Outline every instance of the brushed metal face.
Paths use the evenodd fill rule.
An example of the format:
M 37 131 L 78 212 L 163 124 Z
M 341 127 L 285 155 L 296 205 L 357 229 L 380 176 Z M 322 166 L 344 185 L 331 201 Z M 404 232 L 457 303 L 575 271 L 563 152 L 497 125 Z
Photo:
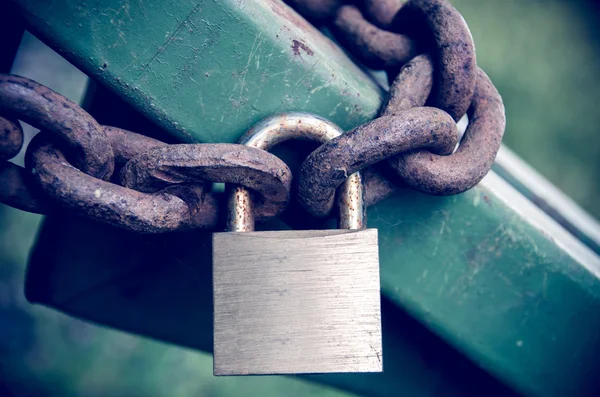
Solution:
M 357 230 L 284 231 L 235 233 L 218 233 L 213 236 L 214 342 L 214 375 L 326 373 L 335 372 L 382 372 L 379 265 L 376 229 Z

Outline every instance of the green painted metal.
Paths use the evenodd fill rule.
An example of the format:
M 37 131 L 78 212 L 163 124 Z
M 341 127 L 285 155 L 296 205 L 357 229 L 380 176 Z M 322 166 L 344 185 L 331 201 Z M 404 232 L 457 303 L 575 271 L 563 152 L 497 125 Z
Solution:
M 191 348 L 212 352 L 212 297 L 211 232 L 191 232 L 162 236 L 141 236 L 82 219 L 69 213 L 47 218 L 31 258 L 26 285 L 26 296 L 31 301 L 44 304 L 78 317 Z M 438 397 L 443 390 L 443 396 L 512 396 L 512 392 L 446 344 L 392 303 L 387 297 L 382 302 L 383 347 L 384 373 L 320 375 L 308 378 L 367 396 L 388 397 L 401 391 L 410 396 Z M 278 228 L 285 227 L 275 222 L 267 227 Z
M 294 109 L 321 113 L 344 128 L 350 128 L 375 116 L 381 100 L 382 91 L 328 39 L 281 2 L 260 0 L 149 1 L 93 0 L 74 2 L 67 0 L 29 0 L 16 2 L 23 12 L 31 28 L 60 53 L 90 75 L 120 93 L 147 116 L 184 141 L 224 142 L 236 140 L 248 126 L 273 113 Z
M 522 393 L 537 396 L 597 396 L 595 357 L 600 351 L 600 260 L 593 253 L 493 173 L 473 190 L 455 197 L 429 197 L 405 188 L 369 210 L 369 226 L 379 228 L 384 309 L 384 375 L 319 376 L 314 379 L 370 395 L 386 396 L 403 389 L 409 395 L 484 395 L 510 393 L 414 323 L 412 333 L 402 328 L 412 320 L 404 315 L 400 307 L 488 372 Z M 380 104 L 381 90 L 325 39 L 288 10 L 274 1 L 147 2 L 91 1 L 74 4 L 66 0 L 23 0 L 19 4 L 32 29 L 90 75 L 102 82 L 169 131 L 184 140 L 231 141 L 260 117 L 282 110 L 313 111 L 349 128 L 373 116 Z M 161 237 L 139 237 L 64 215 L 47 222 L 31 262 L 27 288 L 28 298 L 84 318 L 210 352 L 212 308 L 209 288 L 200 288 L 210 280 L 210 259 L 206 234 L 196 233 Z M 420 332 L 427 341 L 419 343 Z
M 430 197 L 405 188 L 369 210 L 369 227 L 378 227 L 380 235 L 381 272 L 384 303 L 384 374 L 318 376 L 313 379 L 367 395 L 388 396 L 395 390 L 411 390 L 407 395 L 432 396 L 441 390 L 447 395 L 493 395 L 494 390 L 509 393 L 475 368 L 462 361 L 403 314 L 391 302 L 405 309 L 423 324 L 485 369 L 527 395 L 544 396 L 593 396 L 598 394 L 596 357 L 600 347 L 600 264 L 598 258 L 495 174 L 491 174 L 478 187 L 458 197 Z M 130 234 L 65 214 L 48 220 L 31 261 L 27 287 L 28 298 L 78 316 L 141 334 L 208 351 L 212 349 L 212 321 L 210 233 L 195 232 L 163 237 Z M 275 223 L 264 227 L 280 228 L 285 226 Z
M 527 395 L 545 396 L 598 395 L 597 372 L 597 355 L 600 350 L 600 261 L 597 256 L 495 174 L 491 173 L 479 186 L 462 195 L 444 198 L 419 195 L 406 191 L 399 193 L 396 198 L 374 206 L 370 213 L 370 227 L 377 227 L 380 233 L 382 287 L 385 294 L 480 365 Z
M 507 181 L 526 197 L 538 206 L 596 253 L 600 255 L 600 223 L 589 214 L 580 208 L 576 203 L 510 150 L 506 147 L 502 147 L 493 166 L 494 171 Z

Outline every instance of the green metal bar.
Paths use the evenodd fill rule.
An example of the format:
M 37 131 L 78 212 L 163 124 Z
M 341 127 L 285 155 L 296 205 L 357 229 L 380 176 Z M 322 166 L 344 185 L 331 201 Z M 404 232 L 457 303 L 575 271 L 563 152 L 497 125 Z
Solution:
M 595 365 L 599 344 L 599 263 L 597 257 L 496 175 L 492 173 L 484 182 L 468 193 L 454 197 L 434 197 L 406 189 L 369 210 L 369 226 L 380 230 L 381 273 L 384 296 L 410 312 L 413 316 L 484 368 L 528 395 L 569 395 L 594 396 L 598 386 L 595 380 Z M 210 233 L 191 233 L 160 237 L 137 236 L 65 214 L 48 220 L 31 261 L 26 293 L 30 300 L 52 306 L 77 316 L 145 335 L 208 351 L 212 349 L 212 321 Z M 433 382 L 453 395 L 487 395 L 498 387 L 480 379 L 483 375 L 464 363 L 458 368 L 483 384 L 469 392 L 453 384 L 455 357 L 449 365 L 444 359 L 449 353 L 438 346 L 431 351 L 415 343 L 414 336 L 403 331 L 403 322 L 391 325 L 384 320 L 384 374 L 320 376 L 314 379 L 368 395 L 387 396 L 394 390 L 405 389 L 414 391 L 413 395 L 435 395 L 428 385 Z M 384 319 L 404 316 L 389 304 L 384 306 Z M 434 364 L 424 367 L 427 356 Z
M 346 130 L 376 116 L 382 94 L 381 90 L 338 48 L 289 8 L 279 1 L 251 0 L 201 1 L 179 0 L 169 2 L 155 1 L 88 0 L 84 2 L 28 0 L 16 2 L 29 22 L 29 27 L 60 53 L 98 81 L 112 88 L 151 119 L 184 141 L 201 141 L 212 142 L 235 141 L 248 126 L 273 113 L 294 109 L 318 113 L 327 108 L 326 116 Z
M 172 343 L 211 352 L 213 347 L 212 326 L 213 307 L 212 302 L 211 232 L 191 232 L 160 236 L 141 236 L 92 222 L 66 213 L 47 218 L 31 259 L 26 285 L 26 296 L 31 301 L 44 304 L 78 317 Z M 402 390 L 406 395 L 434 397 L 444 390 L 443 396 L 512 396 L 511 391 L 445 343 L 399 308 L 389 298 L 382 298 L 382 312 L 384 373 L 317 375 L 308 378 L 367 396 L 388 397 Z M 271 223 L 268 227 L 281 228 L 281 224 Z
M 600 261 L 596 255 L 493 172 L 475 188 L 459 196 L 443 198 L 419 195 L 407 190 L 374 207 L 370 213 L 370 226 L 379 228 L 381 236 L 382 287 L 386 295 L 480 365 L 527 395 L 546 396 L 575 395 L 597 396 L 597 355 L 600 350 L 600 300 Z
M 493 169 L 504 179 L 508 182 L 581 241 L 598 254 L 600 254 L 600 226 L 599 222 L 583 210 L 568 197 L 509 149 L 503 146 L 496 159 Z
M 430 197 L 405 189 L 369 210 L 370 226 L 380 229 L 382 291 L 389 304 L 383 318 L 399 316 L 399 306 L 482 368 L 524 394 L 542 396 L 595 396 L 599 391 L 595 379 L 595 356 L 600 350 L 600 259 L 494 173 L 466 194 L 452 197 Z M 75 4 L 66 0 L 22 0 L 19 5 L 31 28 L 79 67 L 108 86 L 172 134 L 184 140 L 234 141 L 242 131 L 263 116 L 283 110 L 309 110 L 331 119 L 348 129 L 375 115 L 382 99 L 380 89 L 323 37 L 279 2 L 267 1 L 151 1 L 86 1 Z M 85 318 L 196 348 L 210 350 L 212 338 L 209 319 L 212 314 L 210 290 L 197 287 L 210 280 L 210 260 L 202 233 L 155 238 L 141 237 L 109 229 L 65 215 L 46 224 L 31 263 L 27 289 L 28 298 Z M 418 395 L 434 395 L 437 391 L 423 362 L 428 353 L 396 324 L 384 326 L 384 375 L 322 376 L 314 378 L 351 390 L 382 396 L 410 387 Z M 452 381 L 456 373 L 447 362 L 431 371 L 435 385 L 447 389 L 449 395 L 470 395 L 470 391 Z M 489 395 L 494 388 L 490 379 L 472 395 Z M 473 380 L 486 378 L 481 372 L 464 364 Z

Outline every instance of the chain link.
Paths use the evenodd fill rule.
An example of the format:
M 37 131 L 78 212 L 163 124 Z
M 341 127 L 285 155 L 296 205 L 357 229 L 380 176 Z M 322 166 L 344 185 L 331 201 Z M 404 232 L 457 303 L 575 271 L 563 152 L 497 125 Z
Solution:
M 446 0 L 365 0 L 348 4 L 341 0 L 288 0 L 290 4 L 314 24 L 327 24 L 346 49 L 367 67 L 386 70 L 393 83 L 379 117 L 322 145 L 303 162 L 298 180 L 298 200 L 314 215 L 325 216 L 332 210 L 336 190 L 350 174 L 364 169 L 367 206 L 377 202 L 393 191 L 395 185 L 375 171 L 387 164 L 407 185 L 431 194 L 456 194 L 471 188 L 487 174 L 499 148 L 505 125 L 504 109 L 501 98 L 488 77 L 476 65 L 473 41 L 464 19 Z M 19 76 L 0 74 L 0 202 L 31 212 L 49 213 L 57 206 L 65 207 L 90 218 L 142 233 L 158 233 L 191 228 L 214 228 L 220 220 L 219 199 L 211 191 L 211 181 L 245 186 L 253 192 L 254 214 L 259 221 L 280 214 L 290 200 L 291 172 L 281 160 L 263 150 L 235 144 L 169 144 L 119 128 L 99 125 L 85 110 L 46 87 Z M 17 119 L 42 129 L 27 149 L 26 170 L 7 161 L 18 152 L 23 142 L 23 135 Z M 456 121 L 468 113 L 469 127 L 457 150 L 452 154 L 458 140 Z
M 42 134 L 38 134 L 30 143 L 27 156 L 27 168 L 31 170 L 35 184 L 43 188 L 43 197 L 51 198 L 52 202 L 93 219 L 138 232 L 147 233 L 156 233 L 195 227 L 215 226 L 217 221 L 214 209 L 215 205 L 204 193 L 201 186 L 193 186 L 189 188 L 187 202 L 168 191 L 159 192 L 152 194 L 138 192 L 91 176 L 82 172 L 70 164 L 61 150 Z
M 479 68 L 476 89 L 468 112 L 469 122 L 466 132 L 457 150 L 452 155 L 444 156 L 421 150 L 401 155 L 396 157 L 390 161 L 392 167 L 404 182 L 416 189 L 429 194 L 440 195 L 449 195 L 461 193 L 475 186 L 490 170 L 501 144 L 501 140 L 505 129 L 505 120 L 504 107 L 500 95 L 485 73 Z
M 0 161 L 10 159 L 18 154 L 23 144 L 24 137 L 22 129 L 18 121 L 0 117 Z
M 337 187 L 335 172 L 340 177 L 346 169 L 352 172 L 386 158 L 400 179 L 417 190 L 436 195 L 458 194 L 472 188 L 489 172 L 500 146 L 505 127 L 504 107 L 500 95 L 484 72 L 476 66 L 475 51 L 472 37 L 464 18 L 445 0 L 374 1 L 364 0 L 361 8 L 345 4 L 331 13 L 330 23 L 336 36 L 355 57 L 369 67 L 386 70 L 389 76 L 396 75 L 381 114 L 381 118 L 396 117 L 401 119 L 410 117 L 409 109 L 426 105 L 434 106 L 448 113 L 455 120 L 459 120 L 468 110 L 469 126 L 456 153 L 433 153 L 427 150 L 419 150 L 417 143 L 428 132 L 416 124 L 410 127 L 415 134 L 412 139 L 416 145 L 395 153 L 382 138 L 383 130 L 369 127 L 375 122 L 368 123 L 344 135 L 360 137 L 360 145 L 352 139 L 341 137 L 329 142 L 308 157 L 302 167 L 299 183 L 300 188 L 300 200 L 309 211 L 320 216 L 330 211 L 332 191 Z M 367 203 L 383 198 L 393 190 L 377 173 L 370 173 L 366 184 L 376 187 L 377 194 L 367 194 Z M 414 49 L 422 53 L 405 64 L 405 56 Z M 380 147 L 379 151 L 356 151 L 358 145 L 367 147 L 374 145 Z M 355 157 L 352 164 L 341 152 L 360 153 L 362 158 Z M 389 139 L 400 131 L 387 132 Z M 326 153 L 337 155 L 336 159 L 330 159 Z M 394 40 L 396 46 L 390 46 L 388 40 Z M 397 65 L 405 65 L 398 71 Z M 382 121 L 382 127 L 390 124 Z
M 364 18 L 361 12 L 355 5 L 345 5 L 339 8 L 331 24 L 334 33 L 344 47 L 367 67 L 374 69 L 389 69 L 398 68 L 418 54 L 417 43 L 406 35 L 383 30 L 372 24 Z
M 144 192 L 152 192 L 172 186 L 200 181 L 242 185 L 254 192 L 254 216 L 260 221 L 279 215 L 285 209 L 289 200 L 292 176 L 288 167 L 283 161 L 264 150 L 237 144 L 176 144 L 148 150 L 132 158 L 121 171 L 121 183 L 125 186 Z
M 359 171 L 369 166 L 408 151 L 427 147 L 437 153 L 450 154 L 458 142 L 458 132 L 454 120 L 445 112 L 439 109 L 422 107 L 409 109 L 398 116 L 390 116 L 381 117 L 360 126 L 322 145 L 308 156 L 302 165 L 299 177 L 299 200 L 314 216 L 325 216 L 332 210 L 336 188 L 346 180 L 348 175 Z
M 56 136 L 43 131 L 34 138 L 27 149 L 25 169 L 3 160 L 0 167 L 0 201 L 17 208 L 38 213 L 50 213 L 55 205 L 71 209 L 84 216 L 130 230 L 143 233 L 156 233 L 193 228 L 214 228 L 217 224 L 219 211 L 217 201 L 203 181 L 234 183 L 245 186 L 260 194 L 262 206 L 258 208 L 258 219 L 277 216 L 287 205 L 291 182 L 291 173 L 286 164 L 276 157 L 264 151 L 235 144 L 204 144 L 170 145 L 148 137 L 114 127 L 101 126 L 85 111 L 55 92 L 23 77 L 0 75 L 0 93 L 3 83 L 35 88 L 24 93 L 15 101 L 8 100 L 17 110 L 9 109 L 11 114 L 54 104 L 52 110 L 60 113 L 48 112 L 41 121 L 30 116 L 26 119 L 34 126 L 51 126 Z M 103 174 L 95 171 L 103 167 L 89 168 L 85 172 L 71 163 L 68 147 L 78 147 L 83 152 L 94 154 L 94 148 L 108 145 L 110 169 L 121 168 L 121 185 L 107 180 L 118 180 L 118 173 Z M 22 129 L 9 119 L 0 119 L 6 127 L 3 131 L 8 138 L 2 148 L 3 158 L 9 158 L 18 152 L 22 143 Z M 78 128 L 89 126 L 101 139 L 92 139 Z M 66 134 L 69 146 L 63 141 Z M 151 176 L 155 183 L 147 183 Z M 6 112 L 7 105 L 1 108 Z
M 12 75 L 0 75 L 0 112 L 2 116 L 21 120 L 45 132 L 49 132 L 58 137 L 73 158 L 75 165 L 83 171 L 100 179 L 108 180 L 114 171 L 114 155 L 111 147 L 100 125 L 86 112 L 76 104 L 50 89 L 29 79 Z

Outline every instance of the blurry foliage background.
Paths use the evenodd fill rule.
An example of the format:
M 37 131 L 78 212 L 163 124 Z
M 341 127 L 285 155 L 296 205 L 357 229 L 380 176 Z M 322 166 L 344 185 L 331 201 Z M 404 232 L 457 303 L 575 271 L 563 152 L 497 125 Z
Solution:
M 598 8 L 591 1 L 479 0 L 453 0 L 454 4 L 468 21 L 475 40 L 479 65 L 489 74 L 503 96 L 507 114 L 506 144 L 595 216 L 600 216 L 599 198 L 600 140 L 597 136 L 600 123 L 599 101 Z M 0 206 L 0 395 L 35 396 L 247 396 L 251 395 L 320 396 L 332 397 L 346 395 L 332 389 L 285 377 L 212 378 L 212 358 L 208 355 L 153 341 L 83 322 L 46 308 L 28 304 L 22 295 L 28 252 L 33 243 L 41 217 Z M 24 49 L 15 63 L 15 71 L 26 74 L 77 101 L 81 97 L 83 76 L 31 36 L 25 35 Z M 67 74 L 69 84 L 56 86 L 55 76 Z M 42 68 L 30 68 L 41 55 L 44 59 Z
M 600 195 L 600 140 L 599 136 L 600 70 L 600 42 L 598 38 L 599 6 L 592 1 L 564 0 L 560 1 L 542 0 L 456 0 L 452 2 L 462 14 L 469 25 L 476 45 L 478 63 L 488 74 L 502 95 L 506 109 L 507 127 L 503 142 L 597 218 L 600 217 L 598 202 Z

